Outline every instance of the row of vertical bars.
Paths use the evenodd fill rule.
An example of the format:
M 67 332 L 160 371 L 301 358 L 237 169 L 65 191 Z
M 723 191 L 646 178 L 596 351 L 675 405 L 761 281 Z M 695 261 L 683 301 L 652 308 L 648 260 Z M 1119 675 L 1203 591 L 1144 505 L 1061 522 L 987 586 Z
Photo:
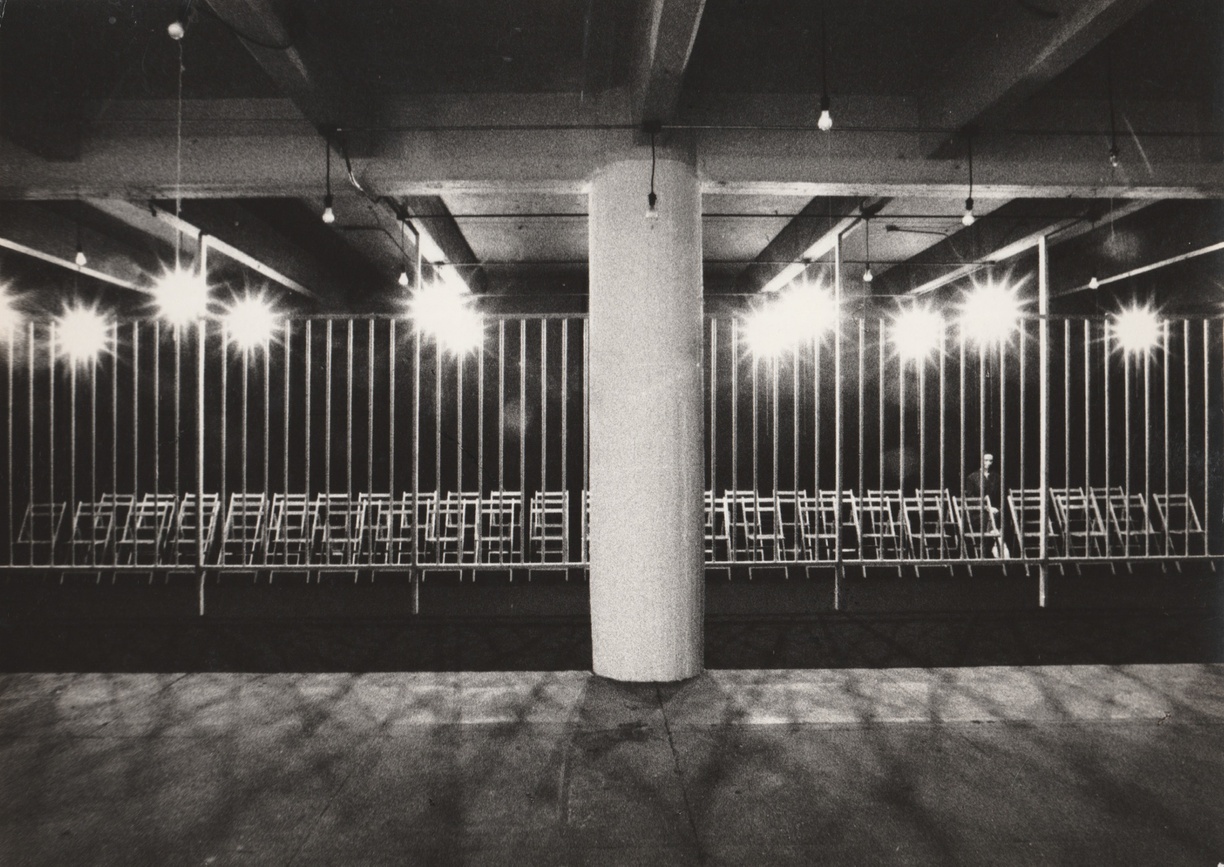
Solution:
M 531 564 L 529 508 L 539 492 L 564 493 L 568 506 L 546 565 L 580 565 L 586 559 L 581 492 L 586 490 L 585 318 L 544 316 L 487 319 L 483 345 L 474 354 L 454 354 L 395 319 L 343 318 L 289 320 L 266 349 L 235 350 L 217 324 L 177 329 L 149 320 L 113 324 L 104 353 L 83 365 L 56 356 L 57 323 L 31 321 L 1 340 L 5 415 L 3 452 L 7 479 L 3 566 L 69 568 L 251 568 L 250 557 L 234 557 L 222 538 L 206 540 L 203 513 L 214 497 L 220 505 L 219 528 L 227 527 L 235 502 L 266 497 L 268 502 L 371 502 L 384 497 L 417 525 L 449 500 L 505 501 L 512 493 L 519 498 L 516 551 L 470 567 Z M 107 528 L 115 537 L 99 558 L 94 513 L 120 500 L 138 511 L 145 500 L 199 509 L 193 540 L 159 535 L 156 514 L 151 541 L 131 526 Z M 427 527 L 405 529 L 410 555 L 382 563 L 369 545 L 361 562 L 341 565 L 400 569 L 450 561 Z M 309 547 L 295 564 L 266 560 L 254 565 L 332 568 L 332 558 Z
M 1163 320 L 1157 345 L 1148 353 L 1123 354 L 1109 317 L 1030 317 L 1021 321 L 1010 340 L 986 347 L 962 340 L 950 322 L 929 357 L 904 358 L 892 332 L 893 317 L 865 317 L 844 321 L 840 333 L 816 336 L 784 353 L 755 356 L 739 319 L 709 319 L 706 328 L 706 486 L 711 500 L 755 497 L 754 508 L 802 493 L 844 490 L 847 499 L 889 491 L 905 498 L 936 490 L 964 502 L 978 493 L 967 486 L 984 453 L 993 454 L 997 483 L 989 494 L 1005 525 L 1011 523 L 1008 495 L 1015 495 L 1022 514 L 1039 499 L 1049 513 L 1037 520 L 1059 527 L 1047 535 L 1045 557 L 1064 560 L 1219 555 L 1223 503 L 1217 486 L 1224 449 L 1224 324 L 1218 318 Z M 1159 528 L 1140 527 L 1140 508 L 1153 512 L 1170 497 L 1190 505 L 1193 526 L 1202 528 L 1195 545 L 1173 545 L 1168 521 Z M 1083 520 L 1100 528 L 1100 538 L 1079 552 L 1067 537 L 1077 503 L 1091 510 L 1093 496 L 1121 512 L 1121 516 L 1087 514 Z M 1044 559 L 1012 537 L 998 556 Z M 970 560 L 963 552 L 942 551 L 923 560 Z M 716 562 L 759 559 L 742 549 Z M 787 561 L 817 560 L 792 551 Z M 1059 524 L 1052 503 L 1069 519 Z M 849 376 L 827 375 L 843 365 Z M 1019 492 L 1044 492 L 1026 501 Z M 1052 434 L 1053 448 L 1041 455 Z
M 561 568 L 586 563 L 587 416 L 586 321 L 581 316 L 489 319 L 482 348 L 470 355 L 454 355 L 394 319 L 345 318 L 290 320 L 267 350 L 236 352 L 215 324 L 179 330 L 154 322 L 117 323 L 101 358 L 76 367 L 54 356 L 55 323 L 31 321 L 4 341 L 6 549 L 0 565 L 25 568 L 251 568 L 250 558 L 206 550 L 203 519 L 194 523 L 195 545 L 175 543 L 141 560 L 111 544 L 104 561 L 72 540 L 82 504 L 97 504 L 114 495 L 217 496 L 223 513 L 235 496 L 303 494 L 310 499 L 384 494 L 406 506 L 408 555 L 383 562 L 371 546 L 343 565 L 313 551 L 293 565 L 265 558 L 258 566 L 383 569 L 445 565 L 478 568 L 545 562 L 530 548 L 532 499 L 541 492 L 565 493 L 561 554 L 546 561 Z M 741 320 L 710 318 L 705 328 L 708 499 L 746 491 L 756 502 L 788 493 L 834 491 L 839 515 L 847 503 L 872 491 L 942 491 L 966 499 L 966 480 L 987 450 L 996 456 L 1001 520 L 1008 524 L 1007 493 L 1039 490 L 1037 524 L 1046 528 L 1062 508 L 1062 525 L 1042 533 L 1036 554 L 1012 531 L 1003 549 L 1018 559 L 1055 560 L 1219 556 L 1223 504 L 1218 484 L 1224 427 L 1224 324 L 1218 318 L 1165 320 L 1153 351 L 1128 357 L 1119 352 L 1110 320 L 1103 317 L 1029 317 L 1008 341 L 986 348 L 963 342 L 950 328 L 939 336 L 937 351 L 921 362 L 900 357 L 888 317 L 859 317 L 780 356 L 758 360 L 745 344 Z M 437 526 L 449 497 L 495 503 L 517 497 L 517 541 L 494 559 L 448 553 Z M 1134 533 L 1132 499 L 1154 509 L 1155 497 L 1184 496 L 1202 529 L 1201 544 L 1175 547 L 1168 531 Z M 35 556 L 30 506 L 65 504 L 44 556 Z M 943 543 L 923 562 L 956 562 L 974 558 Z M 839 531 L 832 560 L 863 559 L 863 547 L 846 551 Z M 1084 547 L 1071 544 L 1077 507 L 1084 511 Z M 1106 514 L 1094 525 L 1092 490 L 1105 491 Z M 774 561 L 828 563 L 827 557 L 777 553 Z M 751 552 L 728 552 L 710 562 L 761 561 Z M 487 527 L 478 519 L 470 530 L 478 553 Z M 1051 491 L 1078 492 L 1085 496 L 1051 503 Z M 1120 489 L 1121 520 L 1109 506 Z

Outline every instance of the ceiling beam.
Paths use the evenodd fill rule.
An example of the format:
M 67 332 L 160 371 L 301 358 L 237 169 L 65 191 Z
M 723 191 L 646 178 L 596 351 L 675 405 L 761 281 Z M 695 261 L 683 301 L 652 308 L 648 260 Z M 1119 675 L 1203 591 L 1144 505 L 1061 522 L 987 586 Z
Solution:
M 1052 243 L 1059 244 L 1090 230 L 1103 215 L 1098 201 L 1017 199 L 1006 203 L 972 225 L 961 229 L 904 262 L 893 266 L 878 276 L 873 286 L 873 293 L 883 295 L 909 294 L 925 295 L 968 277 L 995 264 L 1001 264 L 1035 246 L 1041 237 L 1048 237 Z M 1150 204 L 1149 200 L 1118 203 L 1115 214 L 1131 213 Z M 958 267 L 949 267 L 947 263 L 959 261 L 966 263 Z
M 360 125 L 370 117 L 370 107 L 353 96 L 363 91 L 344 87 L 341 73 L 326 57 L 320 45 L 308 54 L 305 47 L 274 50 L 250 40 L 244 40 L 244 45 L 303 116 L 332 141 L 352 146 L 355 136 L 343 131 L 332 133 L 338 128 Z M 274 45 L 294 45 L 294 39 L 305 39 L 313 27 L 293 27 L 282 19 L 270 0 L 207 0 L 216 13 L 239 28 L 249 24 L 259 42 Z M 419 197 L 419 206 L 429 214 L 428 229 L 450 261 L 475 264 L 476 257 L 441 199 L 434 197 Z M 468 281 L 484 286 L 483 275 L 464 269 Z M 345 168 L 337 156 L 333 181 L 344 177 Z M 310 14 L 311 4 L 299 4 L 294 14 Z M 451 261 L 451 254 L 464 258 Z M 385 243 L 394 244 L 388 237 Z
M 327 58 L 325 47 L 311 36 L 314 28 L 307 26 L 293 26 L 279 14 L 272 0 L 205 0 L 216 16 L 236 30 L 252 38 L 242 40 L 243 45 L 264 70 L 272 81 L 316 127 L 322 130 L 368 122 L 369 110 L 358 89 L 346 88 L 339 72 Z M 300 16 L 309 14 L 309 4 L 296 4 L 295 14 Z
M 958 161 L 926 159 L 922 133 L 887 130 L 836 135 L 796 129 L 706 129 L 689 131 L 703 188 L 707 192 L 796 195 L 810 199 L 819 195 L 965 196 L 965 168 Z M 438 195 L 450 192 L 493 193 L 585 193 L 592 172 L 614 155 L 633 147 L 636 130 L 630 128 L 542 126 L 528 129 L 425 129 L 383 133 L 375 156 L 354 159 L 354 174 L 366 189 L 381 196 Z M 975 139 L 975 196 L 979 198 L 1052 197 L 1187 198 L 1224 196 L 1224 163 L 1203 160 L 1197 137 L 1168 135 L 1143 139 L 1147 162 L 1127 162 L 1114 171 L 1102 157 L 1097 137 L 1049 137 L 1005 135 Z M 0 198 L 172 198 L 177 192 L 173 124 L 151 130 L 111 129 L 90 139 L 80 159 L 69 163 L 45 160 L 0 140 Z M 319 196 L 322 177 L 319 137 L 271 121 L 243 135 L 205 135 L 184 137 L 181 193 L 185 197 Z
M 440 196 L 405 196 L 402 201 L 422 236 L 422 250 L 425 257 L 437 263 L 436 257 L 430 257 L 430 247 L 435 247 L 443 262 L 457 266 L 457 271 L 473 292 L 482 292 L 488 289 L 487 275 L 479 266 L 479 260 Z
M 208 235 L 210 248 L 292 292 L 311 299 L 319 298 L 326 306 L 330 300 L 337 307 L 343 306 L 334 287 L 324 286 L 331 293 L 316 295 L 314 288 L 321 283 L 320 270 L 327 263 L 312 256 L 309 251 L 285 239 L 232 203 L 210 202 L 185 202 L 182 216 L 176 216 L 171 210 L 154 205 L 140 205 L 121 200 L 89 200 L 91 207 L 173 246 L 181 232 L 181 244 L 193 253 L 201 235 Z M 252 249 L 259 250 L 258 256 L 251 253 Z
M 0 203 L 0 246 L 112 285 L 139 292 L 149 292 L 149 275 L 157 273 L 157 260 L 146 251 L 122 243 L 56 211 L 53 206 L 39 203 Z M 85 266 L 78 266 L 75 261 L 78 240 L 87 260 Z
M 1217 201 L 1172 202 L 1153 202 L 1139 213 L 1116 207 L 1074 241 L 1060 245 L 1050 256 L 1050 274 L 1051 296 L 1058 296 L 1084 289 L 1093 276 L 1102 279 L 1208 247 L 1224 240 L 1224 202 Z
M 642 8 L 642 18 L 639 23 L 632 90 L 635 122 L 653 121 L 666 122 L 675 115 L 685 72 L 689 62 L 706 0 L 646 0 Z
M 1012 106 L 1027 98 L 1086 53 L 1153 0 L 1042 0 L 1042 4 L 1017 2 L 1001 4 L 999 14 L 949 57 L 936 84 L 921 102 L 926 125 L 961 130 L 971 125 L 987 112 Z M 1038 10 L 1049 10 L 1051 18 Z
M 828 253 L 836 242 L 837 237 L 860 220 L 858 212 L 864 200 L 860 197 L 818 197 L 812 199 L 768 244 L 755 259 L 736 277 L 736 291 L 745 293 L 773 291 L 780 288 L 801 274 L 808 263 Z

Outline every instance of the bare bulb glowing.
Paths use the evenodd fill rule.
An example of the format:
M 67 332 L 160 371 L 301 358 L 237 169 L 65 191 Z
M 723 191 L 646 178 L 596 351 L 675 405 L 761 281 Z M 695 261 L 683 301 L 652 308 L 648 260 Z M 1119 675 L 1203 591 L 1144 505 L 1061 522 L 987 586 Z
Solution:
M 961 220 L 963 226 L 967 227 L 973 225 L 976 219 L 973 211 L 974 205 L 972 197 L 965 200 L 965 210 Z
M 261 294 L 248 294 L 234 300 L 227 309 L 224 315 L 224 322 L 229 341 L 244 351 L 266 347 L 279 323 L 279 316 L 271 302 Z
M 1100 284 L 1098 278 L 1094 275 L 1088 282 L 1088 288 L 1096 290 Z
M 1146 354 L 1156 347 L 1160 339 L 1161 327 L 1159 317 L 1149 304 L 1141 307 L 1136 305 L 1120 311 L 1113 318 L 1115 334 L 1120 348 L 1127 354 Z
M 167 31 L 170 38 L 176 41 L 179 41 L 183 39 L 185 35 L 185 26 L 178 20 L 174 21 L 168 26 Z
M 82 249 L 78 247 L 75 254 L 74 261 L 78 267 L 84 267 L 87 263 L 87 258 Z
M 868 264 L 863 274 L 862 279 L 864 283 L 870 283 L 873 281 L 874 277 L 871 267 Z
M 833 125 L 830 109 L 830 100 L 827 94 L 821 96 L 820 107 L 820 113 L 817 124 L 818 128 L 822 131 L 829 131 Z
M 57 352 L 77 364 L 86 364 L 94 360 L 106 349 L 110 328 L 110 321 L 94 307 L 76 303 L 66 308 L 56 321 L 57 329 Z
M 410 282 L 408 274 L 406 270 L 401 270 L 397 281 L 400 286 L 405 287 L 409 286 Z
M 154 303 L 160 316 L 174 326 L 184 326 L 207 315 L 210 297 L 206 279 L 190 270 L 177 269 L 163 275 L 154 287 Z

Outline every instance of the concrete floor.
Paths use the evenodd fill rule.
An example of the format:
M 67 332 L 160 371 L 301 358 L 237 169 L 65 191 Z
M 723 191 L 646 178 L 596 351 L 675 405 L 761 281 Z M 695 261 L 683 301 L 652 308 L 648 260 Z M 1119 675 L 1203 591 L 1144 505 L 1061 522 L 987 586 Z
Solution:
M 335 674 L 0 674 L 0 864 L 767 864 L 1216 864 L 1224 860 L 1224 665 L 1083 666 L 715 672 L 681 685 L 620 686 L 579 672 Z

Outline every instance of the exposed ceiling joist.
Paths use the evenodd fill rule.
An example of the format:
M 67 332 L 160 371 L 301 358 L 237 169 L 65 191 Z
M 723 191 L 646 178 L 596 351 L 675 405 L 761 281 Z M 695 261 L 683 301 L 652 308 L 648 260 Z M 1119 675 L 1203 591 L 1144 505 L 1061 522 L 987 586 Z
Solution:
M 1064 241 L 1093 227 L 1091 220 L 1098 215 L 1090 209 L 1090 203 L 1077 200 L 1049 200 L 1017 199 L 1003 205 L 992 212 L 989 219 L 982 219 L 933 245 L 904 263 L 890 268 L 877 279 L 874 291 L 879 294 L 901 294 L 924 295 L 961 280 L 993 264 L 1003 263 L 1036 245 L 1040 237 L 1049 237 L 1056 241 Z M 1124 202 L 1118 207 L 1136 210 L 1149 202 Z M 946 262 L 966 261 L 962 266 L 949 269 Z
M 62 215 L 46 205 L 19 205 L 0 203 L 0 246 L 112 285 L 140 292 L 148 292 L 148 275 L 154 271 L 156 263 L 146 252 L 128 246 Z M 86 264 L 80 267 L 75 262 L 78 238 L 82 252 L 86 254 Z
M 479 260 L 443 201 L 439 196 L 408 196 L 403 199 L 404 206 L 415 220 L 419 232 L 429 240 L 423 239 L 423 249 L 427 250 L 430 243 L 436 247 L 446 263 L 458 266 L 457 271 L 473 292 L 481 292 L 487 289 L 488 279 L 484 271 L 479 268 Z
M 1103 279 L 1187 254 L 1219 243 L 1224 237 L 1224 201 L 1149 202 L 1141 214 L 1135 214 L 1133 208 L 1116 207 L 1073 241 L 1061 245 L 1050 255 L 1050 275 L 1051 295 L 1055 297 L 1085 288 L 1093 276 Z
M 774 291 L 794 279 L 805 269 L 805 263 L 823 256 L 831 249 L 837 237 L 860 219 L 856 213 L 864 202 L 860 197 L 816 197 L 775 236 L 750 265 L 737 277 L 736 286 L 739 292 Z
M 316 49 L 308 59 L 303 49 L 273 50 L 250 40 L 244 40 L 244 44 L 278 87 L 293 103 L 305 118 L 329 137 L 337 127 L 360 126 L 370 113 L 369 108 L 353 98 L 353 89 L 343 87 L 341 73 Z M 303 39 L 310 27 L 290 28 L 273 7 L 272 0 L 208 0 L 215 11 L 229 22 L 241 28 L 244 23 L 256 28 L 260 42 L 275 45 L 293 45 L 292 33 Z M 449 261 L 466 265 L 475 264 L 476 260 L 459 227 L 438 197 L 419 197 L 420 207 L 430 215 L 427 229 Z M 344 166 L 336 166 L 335 178 L 343 177 Z M 352 138 L 342 131 L 338 135 Z M 463 258 L 451 259 L 452 254 Z
M 314 293 L 294 277 L 248 253 L 232 242 L 236 234 L 244 239 L 242 246 L 249 248 L 258 241 L 262 255 L 268 250 L 258 232 L 251 233 L 248 226 L 232 225 L 227 228 L 218 220 L 209 220 L 207 227 L 177 216 L 171 212 L 154 206 L 143 206 L 120 200 L 89 200 L 90 206 L 106 214 L 173 246 L 180 232 L 184 243 L 193 252 L 201 234 L 208 235 L 211 248 L 291 291 L 314 299 Z M 305 263 L 294 261 L 301 251 L 296 249 L 285 257 L 290 270 L 308 267 Z M 200 212 L 191 216 L 198 218 L 204 215 Z
M 360 92 L 345 88 L 338 72 L 323 56 L 323 48 L 310 39 L 311 28 L 303 26 L 291 28 L 278 12 L 272 0 L 206 0 L 215 14 L 236 30 L 250 37 L 242 43 L 273 82 L 298 108 L 319 129 L 340 127 L 365 122 L 368 118 L 367 106 L 363 104 Z M 298 14 L 303 14 L 308 4 L 298 4 Z
M 642 13 L 643 19 L 639 24 L 633 84 L 634 117 L 636 122 L 651 121 L 667 122 L 675 114 L 685 73 L 690 58 L 706 0 L 648 0 L 643 5 Z
M 1012 105 L 1026 98 L 1089 51 L 1153 0 L 1043 0 L 1042 5 L 1018 2 L 1003 4 L 997 18 L 949 57 L 938 84 L 922 99 L 926 124 L 959 130 L 971 125 L 986 112 Z M 1050 15 L 1040 14 L 1046 8 Z
M 511 195 L 527 192 L 585 194 L 592 171 L 633 142 L 633 130 L 600 128 L 388 132 L 376 156 L 364 158 L 355 169 L 363 187 L 381 196 L 432 195 L 459 192 Z M 811 148 L 813 134 L 802 131 L 709 130 L 692 133 L 703 192 L 814 197 L 827 195 L 940 196 L 965 197 L 965 168 L 951 161 L 922 159 L 920 133 L 861 134 L 828 148 Z M 975 165 L 975 196 L 981 198 L 1050 197 L 1188 198 L 1224 196 L 1224 163 L 1202 161 L 1196 139 L 1168 137 L 1145 141 L 1146 164 L 1126 171 L 1110 171 L 1095 139 L 1071 139 L 1049 146 L 994 155 L 985 149 Z M 177 189 L 174 138 L 163 135 L 116 135 L 93 138 L 79 160 L 68 163 L 46 161 L 0 140 L 0 160 L 8 169 L 0 179 L 0 198 L 173 198 Z M 319 196 L 322 152 L 318 138 L 272 127 L 259 135 L 203 136 L 183 140 L 182 191 L 183 197 Z

